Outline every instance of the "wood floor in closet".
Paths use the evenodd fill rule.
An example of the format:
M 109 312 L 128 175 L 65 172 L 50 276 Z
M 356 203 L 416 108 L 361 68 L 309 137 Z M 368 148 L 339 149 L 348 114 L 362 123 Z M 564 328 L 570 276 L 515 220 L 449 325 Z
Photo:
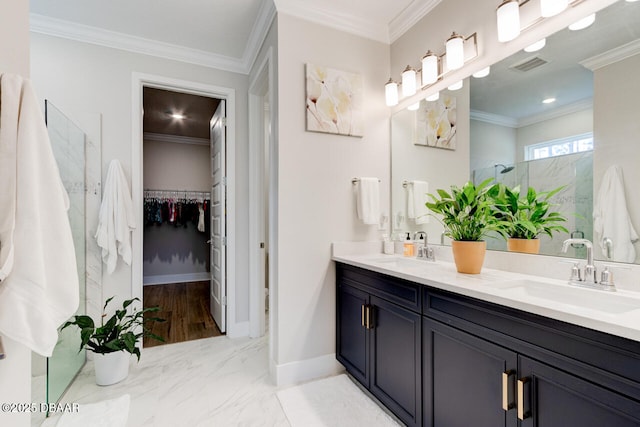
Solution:
M 165 343 L 145 337 L 143 344 L 145 348 L 160 345 L 218 336 L 222 334 L 211 316 L 209 309 L 209 281 L 143 286 L 143 300 L 145 308 L 159 306 L 161 311 L 148 314 L 166 319 L 166 322 L 155 322 L 151 329 L 153 333 L 164 338 Z

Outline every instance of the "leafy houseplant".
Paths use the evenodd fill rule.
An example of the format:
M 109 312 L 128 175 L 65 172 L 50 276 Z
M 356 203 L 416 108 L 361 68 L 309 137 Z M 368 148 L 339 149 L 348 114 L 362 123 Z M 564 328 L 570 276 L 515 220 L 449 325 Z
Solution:
M 530 186 L 524 195 L 518 185 L 512 189 L 502 184 L 492 186 L 489 193 L 493 201 L 494 216 L 497 220 L 497 231 L 508 239 L 508 244 L 512 250 L 538 253 L 539 246 L 538 235 L 545 234 L 551 237 L 554 232 L 569 232 L 562 224 L 568 219 L 557 211 L 552 210 L 553 205 L 549 200 L 565 187 L 559 187 L 550 191 L 538 192 Z M 537 240 L 533 244 L 534 248 L 530 250 L 515 248 L 520 243 L 512 239 Z
M 431 201 L 426 203 L 427 208 L 433 212 L 440 215 L 444 228 L 445 235 L 453 239 L 452 247 L 457 270 L 462 273 L 476 274 L 480 272 L 486 250 L 486 243 L 482 239 L 488 231 L 497 230 L 497 221 L 493 214 L 489 193 L 495 186 L 490 185 L 492 179 L 488 179 L 476 186 L 472 182 L 468 182 L 461 187 L 451 186 L 450 193 L 441 189 L 437 189 L 437 195 L 427 194 Z M 474 253 L 460 253 L 461 247 L 475 246 Z M 471 245 L 464 243 L 475 242 Z
M 139 301 L 138 297 L 124 301 L 121 309 L 116 310 L 114 314 L 105 322 L 104 320 L 107 316 L 105 312 L 108 305 L 114 297 L 110 297 L 105 302 L 100 326 L 96 327 L 92 318 L 86 315 L 77 315 L 71 320 L 62 325 L 62 329 L 72 325 L 77 326 L 80 330 L 81 341 L 80 349 L 85 348 L 95 354 L 96 374 L 96 380 L 99 385 L 106 385 L 115 383 L 125 378 L 128 374 L 128 360 L 127 353 L 134 354 L 140 359 L 140 350 L 137 345 L 139 340 L 144 337 L 149 337 L 161 341 L 165 339 L 152 333 L 146 326 L 147 322 L 161 322 L 165 320 L 157 317 L 144 318 L 145 313 L 157 312 L 161 308 L 153 307 L 129 312 L 129 308 L 134 301 Z M 119 358 L 118 367 L 127 371 L 116 374 L 117 380 L 108 379 L 101 380 L 99 375 L 103 358 L 113 359 Z M 113 366 L 105 367 L 105 373 L 114 370 Z

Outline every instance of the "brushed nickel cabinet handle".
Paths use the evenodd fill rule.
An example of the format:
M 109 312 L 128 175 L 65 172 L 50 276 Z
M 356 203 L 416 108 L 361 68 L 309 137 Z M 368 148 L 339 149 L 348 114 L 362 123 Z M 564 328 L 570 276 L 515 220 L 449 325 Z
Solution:
M 517 380 L 517 415 L 519 420 L 523 420 L 529 417 L 530 413 L 524 409 L 524 388 L 525 384 L 529 383 L 530 379 L 526 377 Z
M 509 396 L 509 391 L 514 389 L 509 387 L 510 383 L 509 378 L 516 375 L 514 370 L 508 370 L 502 373 L 502 406 L 503 410 L 507 411 L 511 409 L 515 406 L 514 402 L 510 401 Z

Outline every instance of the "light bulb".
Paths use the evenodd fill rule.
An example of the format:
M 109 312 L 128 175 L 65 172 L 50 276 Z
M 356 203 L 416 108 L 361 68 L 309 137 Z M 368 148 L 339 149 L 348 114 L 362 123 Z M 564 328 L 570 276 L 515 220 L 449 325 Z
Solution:
M 482 69 L 472 74 L 474 78 L 482 78 L 488 76 L 490 73 L 490 66 L 487 67 Z
M 422 59 L 422 84 L 423 86 L 435 83 L 438 78 L 438 56 L 429 50 Z
M 576 31 L 584 29 L 588 27 L 594 23 L 595 21 L 595 13 L 594 13 L 573 23 L 573 24 L 569 25 L 569 30 Z
M 447 66 L 448 70 L 454 70 L 462 68 L 464 64 L 464 38 L 460 35 L 453 32 L 450 38 L 446 42 L 446 58 Z
M 520 23 L 519 4 L 517 0 L 505 0 L 498 8 L 496 13 L 497 15 L 497 22 L 498 38 L 499 42 L 507 42 L 512 40 L 519 36 L 521 30 L 520 27 Z
M 546 44 L 546 38 L 544 38 L 524 48 L 524 51 L 527 52 L 532 53 L 530 52 L 535 52 L 543 48 Z
M 405 97 L 414 95 L 416 92 L 417 83 L 416 85 L 416 72 L 409 64 L 402 74 L 402 92 Z
M 458 90 L 462 88 L 463 86 L 463 81 L 461 80 L 449 86 L 448 87 L 449 90 L 452 91 Z
M 555 16 L 565 10 L 568 6 L 570 0 L 541 0 L 540 3 L 541 16 L 546 18 L 547 17 Z
M 388 82 L 385 85 L 385 97 L 387 106 L 394 106 L 398 104 L 398 84 L 390 78 Z

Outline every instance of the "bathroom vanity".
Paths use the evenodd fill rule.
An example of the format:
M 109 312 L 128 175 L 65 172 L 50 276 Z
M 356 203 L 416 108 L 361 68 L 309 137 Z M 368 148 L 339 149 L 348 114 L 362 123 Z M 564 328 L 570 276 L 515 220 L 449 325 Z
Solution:
M 408 426 L 454 427 L 459 426 L 558 426 L 567 427 L 640 426 L 640 299 L 634 292 L 622 291 L 614 293 L 570 287 L 566 282 L 486 269 L 479 275 L 459 275 L 452 264 L 444 262 L 433 263 L 377 254 L 369 255 L 336 256 L 336 355 L 349 373 Z

